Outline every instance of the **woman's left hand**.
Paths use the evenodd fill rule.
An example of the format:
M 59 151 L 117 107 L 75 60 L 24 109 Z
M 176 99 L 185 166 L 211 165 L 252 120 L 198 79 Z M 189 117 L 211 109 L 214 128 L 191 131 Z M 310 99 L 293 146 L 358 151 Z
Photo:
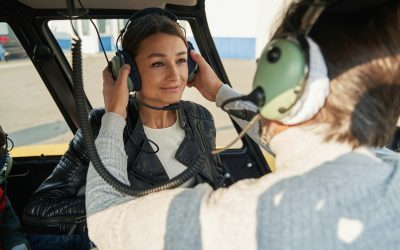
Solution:
M 196 87 L 199 92 L 203 95 L 203 97 L 210 101 L 215 102 L 216 96 L 218 91 L 223 84 L 209 64 L 206 61 L 200 54 L 193 50 L 191 50 L 190 53 L 191 58 L 197 63 L 199 68 L 197 73 L 195 75 L 194 79 L 187 84 L 188 87 Z
M 108 67 L 103 70 L 103 96 L 105 108 L 105 112 L 113 112 L 119 114 L 125 118 L 127 114 L 126 109 L 128 103 L 129 97 L 129 93 L 127 80 L 129 76 L 130 70 L 130 65 L 126 64 L 121 67 L 118 76 L 118 80 L 114 81 Z

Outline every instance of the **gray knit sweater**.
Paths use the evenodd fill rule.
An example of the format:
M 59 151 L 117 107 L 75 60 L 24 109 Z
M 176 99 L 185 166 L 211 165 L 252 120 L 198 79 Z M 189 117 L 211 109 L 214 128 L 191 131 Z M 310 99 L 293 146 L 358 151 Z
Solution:
M 88 217 L 89 236 L 100 249 L 359 249 L 400 249 L 400 160 L 399 155 L 391 152 L 381 154 L 379 159 L 368 148 L 358 148 L 354 150 L 348 145 L 333 143 L 324 143 L 320 128 L 314 127 L 289 129 L 274 137 L 270 146 L 276 154 L 276 172 L 259 178 L 241 181 L 230 187 L 214 191 L 206 184 L 199 185 L 192 189 L 179 188 L 156 193 L 140 198 L 128 197 L 119 193 L 103 181 L 90 165 L 87 179 L 86 202 Z M 128 183 L 126 171 L 126 155 L 124 150 L 122 133 L 125 122 L 122 117 L 114 113 L 106 113 L 103 118 L 101 129 L 96 141 L 99 153 L 104 164 L 112 174 L 122 181 Z

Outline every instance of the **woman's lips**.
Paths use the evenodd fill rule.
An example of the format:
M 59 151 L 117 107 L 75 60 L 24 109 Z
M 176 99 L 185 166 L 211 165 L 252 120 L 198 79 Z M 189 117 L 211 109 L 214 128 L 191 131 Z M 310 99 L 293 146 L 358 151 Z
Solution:
M 163 91 L 168 92 L 178 92 L 180 88 L 178 87 L 180 86 L 165 86 L 167 87 L 163 87 L 159 88 Z

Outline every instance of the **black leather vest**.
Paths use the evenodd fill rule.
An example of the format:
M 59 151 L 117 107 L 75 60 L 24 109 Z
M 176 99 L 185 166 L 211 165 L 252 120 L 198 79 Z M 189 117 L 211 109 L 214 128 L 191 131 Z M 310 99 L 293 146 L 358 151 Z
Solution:
M 210 156 L 200 165 L 204 166 L 200 173 L 196 177 L 196 183 L 206 182 L 215 188 L 222 186 L 224 180 L 222 166 L 218 157 L 209 154 L 215 147 L 215 127 L 213 119 L 210 113 L 206 109 L 199 105 L 191 102 L 182 101 L 178 104 L 179 120 L 179 127 L 185 131 L 185 137 L 175 155 L 176 160 L 188 167 L 192 165 L 195 160 L 197 160 L 200 153 L 206 153 Z M 152 142 L 148 140 L 145 134 L 142 123 L 137 115 L 138 113 L 134 105 L 131 105 L 128 111 L 128 123 L 124 131 L 125 150 L 128 156 L 128 177 L 132 186 L 139 188 L 149 187 L 151 185 L 167 181 L 169 179 L 163 166 L 151 146 Z

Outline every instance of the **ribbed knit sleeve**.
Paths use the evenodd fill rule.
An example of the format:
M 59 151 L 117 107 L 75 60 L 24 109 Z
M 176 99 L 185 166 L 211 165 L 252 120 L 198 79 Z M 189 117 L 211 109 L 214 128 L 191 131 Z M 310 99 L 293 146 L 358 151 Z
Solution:
M 104 115 L 102 119 L 102 125 L 95 143 L 100 157 L 104 166 L 112 175 L 125 184 L 129 185 L 126 168 L 127 164 L 127 158 L 125 150 L 123 146 L 123 129 L 125 125 L 125 120 L 120 115 L 110 112 Z M 133 197 L 126 196 L 117 191 L 104 181 L 95 170 L 91 161 L 88 172 L 86 190 L 86 210 L 88 215 L 104 210 L 113 205 L 133 199 Z

